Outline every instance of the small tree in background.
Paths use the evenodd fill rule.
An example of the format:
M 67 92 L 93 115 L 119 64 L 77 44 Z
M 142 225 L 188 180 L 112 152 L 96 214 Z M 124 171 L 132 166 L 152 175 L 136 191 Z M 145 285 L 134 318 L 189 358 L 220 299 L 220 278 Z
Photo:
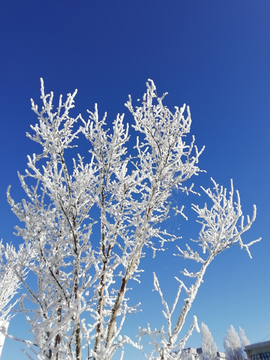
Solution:
M 212 360 L 216 359 L 217 355 L 217 348 L 216 344 L 215 344 L 212 336 L 211 333 L 206 325 L 202 322 L 201 327 L 202 347 L 202 351 L 201 360 Z
M 247 338 L 244 331 L 240 326 L 239 329 L 239 333 L 241 341 L 242 346 L 244 350 L 244 347 L 250 345 L 250 341 Z
M 243 353 L 244 355 L 246 354 L 245 351 L 245 347 L 249 345 L 250 345 L 250 341 L 247 338 L 244 331 L 240 326 L 239 328 L 239 333 L 241 341 L 242 349 L 243 349 Z
M 128 124 L 124 127 L 123 116 L 117 115 L 110 132 L 106 124 L 106 115 L 100 120 L 97 105 L 87 121 L 80 116 L 71 117 L 69 113 L 74 106 L 76 91 L 68 96 L 65 103 L 60 96 L 57 110 L 53 110 L 53 93 L 45 94 L 42 80 L 41 85 L 41 98 L 44 105 L 40 111 L 32 99 L 32 109 L 38 117 L 39 123 L 32 127 L 33 135 L 27 134 L 30 139 L 41 145 L 43 151 L 38 155 L 28 156 L 28 168 L 24 176 L 19 173 L 19 179 L 28 199 L 18 203 L 13 200 L 8 189 L 8 200 L 14 213 L 25 226 L 15 228 L 24 241 L 13 270 L 27 291 L 20 299 L 20 307 L 28 322 L 35 340 L 26 342 L 39 360 L 82 360 L 82 349 L 89 347 L 88 359 L 101 360 L 111 360 L 117 349 L 128 343 L 142 351 L 141 338 L 146 335 L 152 338 L 153 351 L 145 359 L 181 359 L 181 351 L 197 323 L 195 316 L 187 335 L 181 334 L 184 323 L 209 265 L 217 255 L 234 244 L 238 244 L 250 254 L 249 247 L 257 240 L 244 244 L 241 235 L 249 229 L 256 217 L 256 206 L 252 218 L 248 218 L 245 226 L 238 191 L 235 202 L 233 184 L 229 192 L 213 180 L 213 190 L 201 188 L 212 203 L 212 207 L 192 205 L 202 226 L 198 239 L 187 245 L 185 251 L 178 246 L 178 256 L 200 263 L 200 267 L 196 274 L 185 269 L 182 274 L 196 280 L 189 288 L 182 280 L 176 278 L 179 284 L 174 303 L 171 309 L 165 300 L 156 275 L 154 273 L 154 288 L 159 294 L 164 307 L 165 324 L 161 329 L 139 328 L 139 341 L 135 343 L 122 329 L 126 316 L 137 311 L 137 306 L 131 305 L 126 295 L 130 281 L 138 281 L 141 270 L 139 265 L 147 247 L 152 249 L 154 256 L 157 250 L 163 250 L 167 242 L 178 241 L 179 237 L 168 233 L 162 224 L 172 213 L 184 216 L 182 204 L 172 209 L 170 199 L 173 189 L 178 189 L 188 194 L 193 190 L 183 184 L 201 171 L 197 165 L 201 153 L 194 144 L 194 136 L 189 144 L 186 137 L 190 133 L 191 117 L 189 107 L 176 108 L 173 114 L 163 103 L 164 96 L 158 97 L 153 81 L 149 80 L 141 105 L 133 109 L 131 96 L 126 104 L 135 121 L 134 128 L 138 135 L 134 151 L 128 153 L 127 145 L 130 138 Z M 89 142 L 90 156 L 68 160 L 68 149 L 75 147 L 79 136 L 85 137 Z M 182 289 L 187 293 L 181 312 L 176 315 L 175 311 Z M 26 271 L 34 275 L 38 283 L 34 288 L 23 275 Z
M 230 360 L 242 360 L 244 359 L 242 347 L 240 338 L 237 332 L 234 328 L 232 324 L 229 329 L 228 329 L 223 343 L 227 359 Z

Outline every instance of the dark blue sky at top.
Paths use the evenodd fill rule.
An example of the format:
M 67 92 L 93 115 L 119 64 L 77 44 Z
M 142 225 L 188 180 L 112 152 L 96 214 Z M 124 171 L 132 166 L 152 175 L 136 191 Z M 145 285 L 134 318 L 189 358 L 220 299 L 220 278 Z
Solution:
M 260 236 L 264 239 L 252 249 L 253 261 L 237 248 L 229 250 L 212 264 L 191 313 L 207 324 L 221 350 L 224 333 L 231 324 L 243 327 L 248 338 L 253 342 L 268 340 L 270 335 L 269 288 L 270 284 L 269 235 L 270 193 L 269 189 L 270 169 L 269 131 L 270 59 L 270 2 L 265 0 L 212 0 L 201 1 L 165 0 L 118 0 L 37 1 L 0 0 L 0 158 L 1 166 L 0 189 L 0 238 L 15 243 L 20 241 L 12 235 L 14 227 L 18 222 L 6 201 L 7 185 L 12 184 L 12 194 L 18 202 L 23 196 L 17 176 L 17 170 L 23 172 L 26 166 L 26 155 L 39 151 L 39 147 L 24 136 L 37 119 L 30 109 L 30 97 L 39 104 L 40 77 L 44 78 L 46 91 L 54 91 L 56 102 L 60 93 L 64 95 L 78 87 L 75 112 L 87 117 L 86 109 L 93 110 L 96 102 L 101 113 L 108 110 L 108 125 L 113 120 L 118 112 L 125 112 L 127 121 L 132 123 L 132 119 L 124 105 L 130 93 L 135 103 L 145 91 L 145 83 L 149 77 L 154 80 L 159 94 L 170 92 L 164 101 L 170 108 L 186 103 L 190 106 L 193 121 L 192 130 L 199 148 L 206 146 L 199 165 L 208 172 L 198 177 L 196 185 L 210 186 L 209 176 L 228 187 L 233 177 L 235 187 L 240 191 L 244 214 L 251 214 L 253 202 L 259 207 L 256 223 L 243 239 L 247 242 Z M 172 277 L 189 264 L 181 265 L 173 273 L 162 269 L 174 266 L 166 255 L 159 257 L 150 264 L 160 271 L 161 282 L 167 287 L 168 297 L 173 296 L 175 283 Z M 3 359 L 10 359 L 13 350 L 16 358 L 22 357 L 13 343 L 7 341 L 3 354 Z M 144 301 L 142 308 L 149 314 L 154 305 L 147 299 L 144 283 L 139 290 Z M 200 335 L 194 335 L 188 344 L 195 347 L 200 346 Z M 148 286 L 152 286 L 152 268 L 145 264 L 149 271 Z M 132 323 L 136 329 L 131 330 L 135 335 L 140 324 L 139 319 Z M 160 309 L 157 305 L 157 310 L 151 315 L 154 323 Z M 9 328 L 19 330 L 15 318 Z M 186 227 L 182 236 L 187 239 L 191 236 Z M 159 304 L 157 295 L 155 301 Z

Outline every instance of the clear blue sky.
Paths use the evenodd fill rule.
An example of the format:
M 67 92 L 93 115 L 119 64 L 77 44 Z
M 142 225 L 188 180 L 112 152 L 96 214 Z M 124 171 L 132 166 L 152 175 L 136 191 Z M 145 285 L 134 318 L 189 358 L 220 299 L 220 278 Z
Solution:
M 220 255 L 210 267 L 190 314 L 196 314 L 199 322 L 207 324 L 220 350 L 226 330 L 233 324 L 235 328 L 242 327 L 251 342 L 270 340 L 270 241 L 269 237 L 270 193 L 269 189 L 270 169 L 269 123 L 270 103 L 270 0 L 96 0 L 23 0 L 0 0 L 0 159 L 1 165 L 0 188 L 0 237 L 17 245 L 21 240 L 12 235 L 14 227 L 18 222 L 6 201 L 6 189 L 11 183 L 13 195 L 18 202 L 23 196 L 17 176 L 17 170 L 23 172 L 26 166 L 26 155 L 38 150 L 25 134 L 37 120 L 30 109 L 30 97 L 39 100 L 39 78 L 44 77 L 46 91 L 54 90 L 56 96 L 79 89 L 75 109 L 86 117 L 86 108 L 93 110 L 94 103 L 98 102 L 100 112 L 108 111 L 108 123 L 113 120 L 118 112 L 126 112 L 124 105 L 129 93 L 135 101 L 145 90 L 145 83 L 149 77 L 155 81 L 159 94 L 169 91 L 165 102 L 171 107 L 185 103 L 190 104 L 193 122 L 192 129 L 199 147 L 207 146 L 199 165 L 208 172 L 195 179 L 197 188 L 200 183 L 210 187 L 209 176 L 227 187 L 231 178 L 241 195 L 244 214 L 251 214 L 254 202 L 258 208 L 257 220 L 252 229 L 242 238 L 247 242 L 261 236 L 263 240 L 252 248 L 253 260 L 238 248 L 233 248 Z M 164 293 L 172 300 L 177 285 L 173 277 L 189 264 L 170 258 L 171 248 L 168 253 L 141 265 L 149 271 L 142 278 L 142 286 L 133 285 L 140 293 L 135 295 L 134 303 L 141 297 L 143 312 L 127 321 L 128 331 L 135 335 L 139 325 L 146 326 L 148 320 L 158 327 L 162 321 L 158 295 L 151 292 L 153 269 L 159 274 Z M 7 340 L 2 356 L 2 360 L 27 359 L 19 350 L 21 345 Z M 27 329 L 21 316 L 12 320 L 9 331 L 26 338 Z M 195 236 L 193 223 L 181 224 L 180 232 L 186 240 Z M 186 345 L 200 347 L 200 335 L 195 334 Z M 139 354 L 133 353 L 128 359 L 140 359 Z M 167 226 L 176 231 L 175 223 L 171 222 Z M 126 121 L 132 121 L 128 113 Z M 192 316 L 187 319 L 188 327 Z

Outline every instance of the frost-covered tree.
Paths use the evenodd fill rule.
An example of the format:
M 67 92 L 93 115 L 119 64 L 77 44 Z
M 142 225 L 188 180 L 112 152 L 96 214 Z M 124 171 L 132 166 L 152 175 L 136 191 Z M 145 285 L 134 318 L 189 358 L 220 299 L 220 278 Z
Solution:
M 232 325 L 231 325 L 229 329 L 227 330 L 226 335 L 224 338 L 224 342 L 223 343 L 226 355 L 227 360 L 244 360 L 240 337 L 239 336 L 237 332 Z
M 240 326 L 239 329 L 239 333 L 241 341 L 241 344 L 244 351 L 245 346 L 246 346 L 250 345 L 250 341 L 247 338 L 245 334 L 245 332 Z
M 9 322 L 12 316 L 11 311 L 14 306 L 16 302 L 11 303 L 18 290 L 20 286 L 19 280 L 15 273 L 13 268 L 15 262 L 16 264 L 18 254 L 15 249 L 12 245 L 6 244 L 6 246 L 3 245 L 2 241 L 0 241 L 0 357 L 1 354 L 6 335 Z
M 142 351 L 141 337 L 145 335 L 152 337 L 153 351 L 145 357 L 150 359 L 180 359 L 182 349 L 197 323 L 195 318 L 187 334 L 181 335 L 183 325 L 210 263 L 222 251 L 237 243 L 249 253 L 249 246 L 256 241 L 244 245 L 241 235 L 249 229 L 256 216 L 255 205 L 253 217 L 244 224 L 238 191 L 235 203 L 233 185 L 229 193 L 213 181 L 214 190 L 202 189 L 213 205 L 209 208 L 206 204 L 202 209 L 197 205 L 192 206 L 203 226 L 197 239 L 183 251 L 178 245 L 179 256 L 200 263 L 200 268 L 195 274 L 184 269 L 184 275 L 195 279 L 195 283 L 188 288 L 182 280 L 176 278 L 179 284 L 174 304 L 170 309 L 164 298 L 156 275 L 154 273 L 154 288 L 159 294 L 165 309 L 166 326 L 159 329 L 139 328 L 139 339 L 136 343 L 121 331 L 127 315 L 136 312 L 139 307 L 131 305 L 126 295 L 131 280 L 139 281 L 140 261 L 147 247 L 152 249 L 154 256 L 157 250 L 164 250 L 164 243 L 180 239 L 175 235 L 169 234 L 162 223 L 173 213 L 184 216 L 182 204 L 172 209 L 170 199 L 174 188 L 188 193 L 194 191 L 183 184 L 189 179 L 200 172 L 198 161 L 202 151 L 196 148 L 194 136 L 189 144 L 186 137 L 190 133 L 191 119 L 189 107 L 178 108 L 172 113 L 163 103 L 164 96 L 158 97 L 153 81 L 149 80 L 141 105 L 133 109 L 131 96 L 126 104 L 135 121 L 134 130 L 138 135 L 134 149 L 128 152 L 128 143 L 130 139 L 129 126 L 124 124 L 124 115 L 118 115 L 112 124 L 112 132 L 107 127 L 106 116 L 99 118 L 97 105 L 94 112 L 89 112 L 89 120 L 84 120 L 81 115 L 73 118 L 70 113 L 74 105 L 75 92 L 69 95 L 64 103 L 60 97 L 57 109 L 53 110 L 53 93 L 45 94 L 42 80 L 41 85 L 41 98 L 44 105 L 40 111 L 32 99 L 32 109 L 38 117 L 39 123 L 31 127 L 33 133 L 26 136 L 42 146 L 41 154 L 28 156 L 28 168 L 24 175 L 19 174 L 19 179 L 28 199 L 18 203 L 13 200 L 8 189 L 8 200 L 13 211 L 25 226 L 17 227 L 17 235 L 22 237 L 24 241 L 13 269 L 26 289 L 20 300 L 20 309 L 25 315 L 35 339 L 27 343 L 39 359 L 71 359 L 82 360 L 82 348 L 89 347 L 88 359 L 111 360 L 117 349 L 128 343 Z M 69 151 L 77 145 L 77 139 L 82 136 L 89 142 L 89 155 L 69 160 Z M 187 292 L 183 307 L 179 314 L 175 312 L 182 288 Z M 23 275 L 25 271 L 35 275 L 38 284 L 35 288 Z M 199 245 L 202 251 L 202 256 L 196 250 Z
M 201 330 L 202 344 L 202 351 L 201 360 L 211 360 L 216 359 L 217 355 L 217 347 L 215 343 L 214 342 L 212 335 L 207 326 L 202 322 L 200 330 Z
M 6 244 L 6 246 L 3 245 L 2 241 L 0 241 L 0 324 L 6 324 L 10 320 L 11 316 L 11 310 L 14 305 L 15 304 L 11 304 L 12 298 L 16 295 L 20 285 L 20 282 L 14 271 L 14 265 L 17 261 L 18 254 L 15 249 L 12 245 Z

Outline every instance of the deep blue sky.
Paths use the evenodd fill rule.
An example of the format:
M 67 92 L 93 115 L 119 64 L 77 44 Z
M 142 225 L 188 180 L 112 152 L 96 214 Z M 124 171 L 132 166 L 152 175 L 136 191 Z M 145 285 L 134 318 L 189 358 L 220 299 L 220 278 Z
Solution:
M 0 156 L 1 166 L 0 189 L 0 238 L 17 244 L 21 240 L 12 236 L 13 228 L 18 222 L 6 201 L 6 189 L 11 183 L 13 195 L 18 202 L 23 196 L 17 176 L 17 170 L 23 172 L 26 166 L 26 155 L 38 151 L 35 144 L 24 136 L 30 125 L 37 121 L 30 109 L 30 97 L 39 102 L 39 78 L 43 76 L 47 92 L 53 90 L 57 99 L 60 93 L 66 94 L 77 88 L 76 110 L 86 116 L 86 108 L 93 110 L 94 103 L 98 103 L 100 112 L 108 111 L 108 124 L 114 119 L 117 113 L 127 112 L 124 104 L 130 93 L 135 101 L 144 93 L 146 80 L 150 78 L 155 81 L 159 94 L 169 91 L 165 102 L 171 107 L 185 103 L 190 104 L 193 122 L 192 129 L 199 147 L 207 146 L 199 165 L 208 172 L 195 179 L 197 188 L 201 183 L 210 187 L 209 176 L 213 177 L 220 183 L 229 186 L 229 181 L 233 177 L 235 187 L 240 191 L 244 214 L 251 214 L 254 202 L 258 208 L 257 220 L 252 229 L 242 238 L 247 242 L 260 236 L 264 239 L 252 248 L 253 260 L 238 248 L 234 248 L 219 256 L 210 267 L 191 312 L 198 316 L 198 321 L 207 324 L 220 350 L 226 330 L 233 324 L 235 328 L 242 327 L 251 342 L 270 340 L 270 263 L 269 259 L 270 247 L 269 235 L 270 195 L 269 187 L 270 171 L 269 129 L 270 97 L 270 0 L 112 0 L 37 0 L 0 0 Z M 158 272 L 164 293 L 172 300 L 177 284 L 172 277 L 189 264 L 171 261 L 169 255 L 160 256 L 153 261 L 141 265 L 149 271 L 144 275 L 141 287 L 134 286 L 140 293 L 134 301 L 142 297 L 142 314 L 129 320 L 127 327 L 135 335 L 139 325 L 146 326 L 148 319 L 156 326 L 160 325 L 160 309 L 158 295 L 149 291 L 152 287 L 152 269 Z M 19 351 L 20 345 L 7 340 L 2 356 L 3 360 L 15 359 L 22 360 L 26 357 Z M 11 332 L 27 337 L 25 327 L 21 318 L 15 318 L 10 325 Z M 196 237 L 192 223 L 181 226 L 183 238 Z M 200 347 L 200 335 L 195 334 L 186 345 Z M 127 121 L 133 121 L 127 113 Z M 139 354 L 134 355 L 134 359 L 139 359 Z M 174 228 L 173 221 L 168 227 Z

